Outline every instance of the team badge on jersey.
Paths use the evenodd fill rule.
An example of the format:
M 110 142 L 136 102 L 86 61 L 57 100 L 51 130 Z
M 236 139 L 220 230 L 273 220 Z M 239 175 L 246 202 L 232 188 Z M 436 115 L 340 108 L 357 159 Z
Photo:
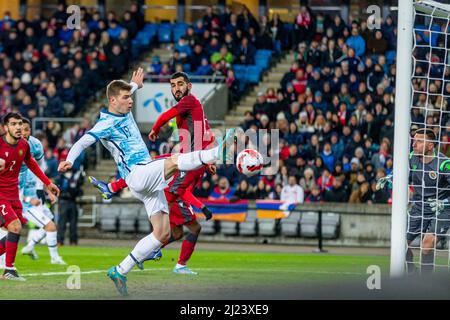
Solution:
M 433 180 L 437 179 L 437 172 L 431 171 L 429 173 L 429 178 Z
M 23 155 L 23 150 L 21 150 L 23 149 L 19 150 L 19 157 L 22 157 Z

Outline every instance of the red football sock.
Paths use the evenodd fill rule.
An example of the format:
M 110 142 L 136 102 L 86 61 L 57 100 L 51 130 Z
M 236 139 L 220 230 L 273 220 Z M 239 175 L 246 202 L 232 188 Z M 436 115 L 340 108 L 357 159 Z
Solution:
M 194 251 L 198 236 L 197 234 L 189 233 L 186 237 L 182 244 L 181 250 L 178 262 L 178 264 L 182 265 L 186 265 L 186 264 L 190 258 L 193 252 Z
M 6 236 L 1 239 L 0 240 L 0 256 L 5 253 L 6 249 Z
M 120 190 L 126 188 L 128 186 L 125 181 L 125 180 L 121 178 L 115 182 L 110 183 L 109 186 L 111 192 L 116 193 Z
M 6 239 L 6 250 L 5 267 L 9 269 L 14 268 L 14 266 L 17 250 L 20 235 L 15 233 L 9 232 L 8 233 Z

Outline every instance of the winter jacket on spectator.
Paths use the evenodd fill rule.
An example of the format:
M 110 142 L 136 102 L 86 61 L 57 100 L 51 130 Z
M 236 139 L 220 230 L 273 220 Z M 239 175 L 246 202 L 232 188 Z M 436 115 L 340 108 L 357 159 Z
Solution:
M 238 47 L 237 58 L 237 62 L 242 64 L 246 64 L 246 65 L 255 63 L 254 62 L 254 57 L 256 53 L 256 49 L 252 44 L 248 43 L 243 40 L 243 43 Z
M 297 184 L 293 185 L 287 185 L 283 187 L 281 193 L 280 200 L 287 203 L 303 203 L 304 201 L 304 191 L 302 187 L 301 187 Z
M 64 112 L 63 103 L 60 97 L 56 95 L 55 95 L 51 97 L 48 97 L 48 101 L 47 105 L 44 110 L 44 117 L 64 117 Z
M 331 151 L 327 153 L 324 151 L 322 151 L 320 155 L 322 159 L 324 164 L 330 171 L 331 172 L 333 171 L 335 162 L 336 160 L 335 156 L 334 156 L 332 151 Z
M 323 202 L 323 196 L 319 193 L 317 195 L 313 194 L 312 193 L 307 196 L 305 200 L 305 203 L 318 203 Z
M 322 191 L 326 190 L 330 190 L 332 188 L 334 179 L 335 179 L 334 176 L 332 176 L 328 171 L 328 177 L 324 172 L 317 180 L 317 184 L 321 189 Z
M 233 190 L 230 188 L 224 189 L 226 190 L 221 189 L 217 186 L 218 187 L 215 187 L 209 196 L 209 199 L 212 200 L 230 200 L 233 195 Z
M 355 52 L 356 56 L 360 57 L 364 55 L 366 49 L 366 45 L 364 39 L 359 35 L 355 35 L 357 36 L 353 36 L 349 37 L 346 41 L 346 44 L 355 50 Z
M 337 203 L 347 202 L 348 196 L 344 188 L 342 186 L 340 187 L 332 187 L 331 189 L 324 192 L 323 199 L 326 202 L 339 202 Z

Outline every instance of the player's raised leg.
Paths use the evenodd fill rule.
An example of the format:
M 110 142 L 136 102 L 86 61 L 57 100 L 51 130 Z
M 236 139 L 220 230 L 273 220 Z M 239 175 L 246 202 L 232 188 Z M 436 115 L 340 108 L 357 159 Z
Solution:
M 232 154 L 232 145 L 235 141 L 236 131 L 235 127 L 228 130 L 222 140 L 220 138 L 218 146 L 208 150 L 202 150 L 181 154 L 175 154 L 170 157 L 165 159 L 164 171 L 166 179 L 170 178 L 176 171 L 192 171 L 198 169 L 203 166 L 209 164 L 213 164 L 220 161 L 224 163 L 229 162 Z

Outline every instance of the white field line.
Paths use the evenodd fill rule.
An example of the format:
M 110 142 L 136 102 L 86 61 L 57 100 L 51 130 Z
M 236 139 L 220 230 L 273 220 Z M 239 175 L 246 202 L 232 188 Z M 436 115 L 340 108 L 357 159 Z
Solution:
M 286 273 L 316 274 L 345 275 L 364 275 L 367 273 L 349 272 L 336 272 L 328 271 L 306 270 L 287 270 L 265 269 L 260 269 L 256 271 L 254 269 L 251 273 L 255 272 Z M 21 274 L 21 276 L 26 277 L 54 276 L 65 275 L 71 275 L 76 274 L 73 272 L 46 272 L 42 273 L 37 273 Z M 234 268 L 230 269 L 221 268 L 223 269 L 213 268 L 195 268 L 194 271 L 203 271 L 232 272 L 247 272 L 251 270 L 247 269 L 238 269 Z M 173 269 L 171 268 L 149 268 L 142 270 L 132 270 L 132 272 L 161 271 L 168 271 Z M 91 270 L 89 271 L 82 271 L 78 274 L 84 275 L 103 273 L 107 274 L 107 270 Z

